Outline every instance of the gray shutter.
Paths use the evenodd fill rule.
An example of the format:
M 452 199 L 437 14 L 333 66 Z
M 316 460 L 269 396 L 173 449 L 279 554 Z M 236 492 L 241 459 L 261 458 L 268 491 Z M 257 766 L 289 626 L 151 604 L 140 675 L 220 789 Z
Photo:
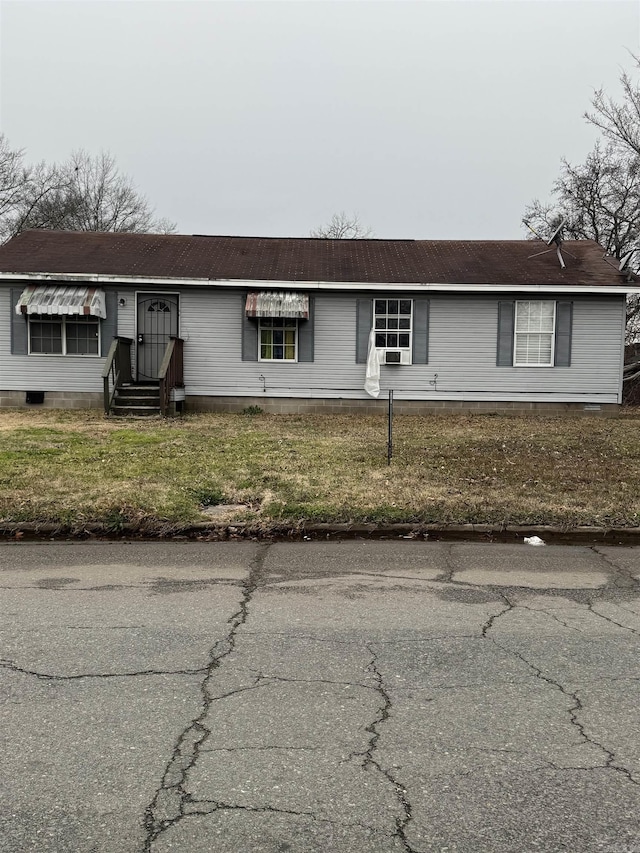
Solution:
M 257 321 L 246 316 L 246 293 L 241 295 L 241 308 L 242 312 L 241 327 L 241 357 L 243 361 L 258 361 L 258 330 Z
M 367 359 L 369 335 L 372 327 L 373 309 L 372 299 L 357 299 L 356 304 L 356 363 L 366 363 Z
M 11 314 L 11 353 L 14 355 L 24 355 L 28 354 L 28 332 L 26 315 L 16 313 L 16 307 L 24 288 L 11 288 L 11 302 L 10 306 Z
M 515 306 L 513 301 L 498 301 L 498 308 L 497 349 L 497 357 L 496 362 L 497 366 L 513 366 L 514 324 L 514 312 Z
M 298 362 L 314 362 L 314 297 L 309 295 L 309 316 L 308 320 L 298 320 Z
M 556 304 L 555 358 L 554 363 L 556 367 L 569 367 L 571 362 L 572 324 L 572 316 L 573 302 L 558 302 Z
M 102 356 L 107 356 L 109 349 L 114 338 L 117 334 L 117 322 L 118 300 L 116 291 L 105 291 L 106 311 L 106 318 L 101 321 L 101 350 Z
M 429 300 L 425 299 L 415 299 L 413 303 L 413 330 L 412 363 L 417 364 L 428 364 L 429 315 Z

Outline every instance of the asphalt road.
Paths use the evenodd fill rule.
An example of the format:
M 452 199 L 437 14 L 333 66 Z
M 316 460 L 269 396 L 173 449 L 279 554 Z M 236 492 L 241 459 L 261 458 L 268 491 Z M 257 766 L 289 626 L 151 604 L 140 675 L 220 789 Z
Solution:
M 0 544 L 0 722 L 4 739 L 1 765 L 0 850 L 4 853 L 393 853 L 540 851 L 640 853 L 640 549 L 403 542 L 319 543 Z

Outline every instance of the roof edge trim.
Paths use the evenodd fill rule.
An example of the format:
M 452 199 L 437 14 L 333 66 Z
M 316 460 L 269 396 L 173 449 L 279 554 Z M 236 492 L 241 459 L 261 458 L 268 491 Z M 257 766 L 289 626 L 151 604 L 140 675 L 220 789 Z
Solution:
M 364 290 L 434 292 L 440 291 L 457 292 L 527 292 L 620 294 L 635 293 L 640 294 L 640 285 L 585 285 L 533 284 L 494 284 L 490 283 L 474 284 L 419 282 L 389 283 L 383 282 L 361 282 L 284 280 L 184 278 L 174 277 L 113 276 L 91 273 L 50 273 L 0 272 L 0 281 L 89 282 L 102 285 L 157 286 L 226 287 L 237 288 L 324 291 Z

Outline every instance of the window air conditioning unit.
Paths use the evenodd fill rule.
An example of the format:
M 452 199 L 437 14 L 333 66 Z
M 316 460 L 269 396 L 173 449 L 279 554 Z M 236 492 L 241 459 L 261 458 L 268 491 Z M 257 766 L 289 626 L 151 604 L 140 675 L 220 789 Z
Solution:
M 411 352 L 407 349 L 385 349 L 384 354 L 383 363 L 387 365 L 411 365 Z

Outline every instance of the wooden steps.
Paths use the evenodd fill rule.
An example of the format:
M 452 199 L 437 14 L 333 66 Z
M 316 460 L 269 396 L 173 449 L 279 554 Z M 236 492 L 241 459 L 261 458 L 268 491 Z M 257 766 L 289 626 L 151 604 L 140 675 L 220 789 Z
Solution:
M 135 417 L 140 418 L 156 416 L 160 416 L 160 400 L 159 383 L 146 383 L 142 384 L 128 384 L 117 387 L 111 414 L 115 417 Z

